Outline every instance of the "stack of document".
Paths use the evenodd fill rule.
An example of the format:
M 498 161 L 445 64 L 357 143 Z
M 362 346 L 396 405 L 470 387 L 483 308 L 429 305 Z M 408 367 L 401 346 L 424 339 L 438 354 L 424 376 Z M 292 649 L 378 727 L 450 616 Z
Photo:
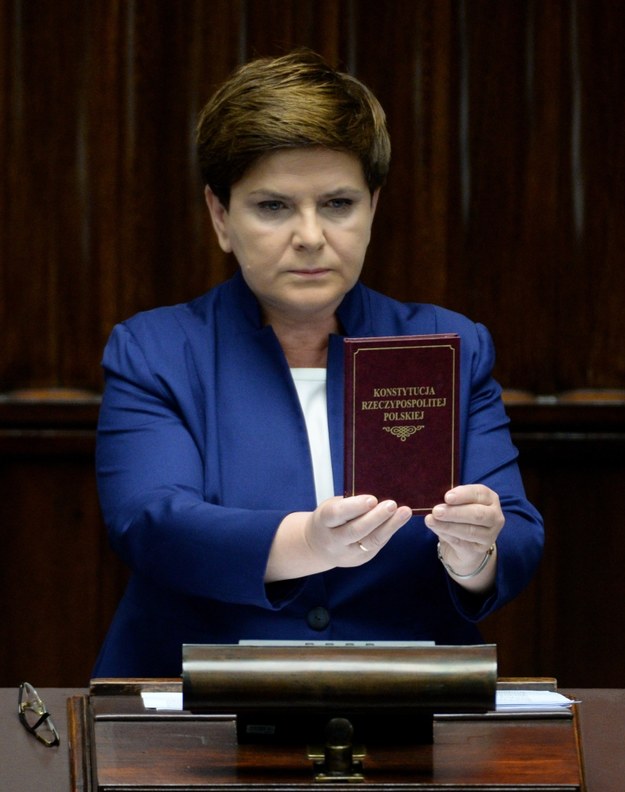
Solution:
M 557 692 L 548 690 L 514 689 L 496 690 L 496 711 L 504 713 L 522 713 L 547 712 L 551 713 L 564 712 L 577 702 Z

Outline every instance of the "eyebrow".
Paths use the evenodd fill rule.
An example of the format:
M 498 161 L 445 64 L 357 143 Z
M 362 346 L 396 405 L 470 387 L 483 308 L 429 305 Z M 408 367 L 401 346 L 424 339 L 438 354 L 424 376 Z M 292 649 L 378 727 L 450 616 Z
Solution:
M 325 200 L 340 196 L 349 195 L 359 196 L 369 191 L 363 188 L 348 186 L 343 186 L 331 190 L 318 196 L 323 200 Z M 265 189 L 259 188 L 249 193 L 249 197 L 266 197 L 274 199 L 287 200 L 292 199 L 291 195 L 285 194 L 270 188 Z
M 356 187 L 344 186 L 324 194 L 321 197 L 326 199 L 345 195 L 361 195 L 366 193 L 369 191 L 366 189 Z

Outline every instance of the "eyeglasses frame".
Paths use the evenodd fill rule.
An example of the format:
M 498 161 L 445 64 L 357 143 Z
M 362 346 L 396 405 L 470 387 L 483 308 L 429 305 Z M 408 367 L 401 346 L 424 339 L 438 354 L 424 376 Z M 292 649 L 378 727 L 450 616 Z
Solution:
M 22 682 L 19 687 L 18 704 L 18 717 L 24 728 L 38 740 L 48 747 L 58 746 L 60 742 L 60 737 L 57 729 L 46 706 L 33 685 L 27 682 Z M 30 725 L 26 718 L 26 713 L 27 709 L 40 716 L 34 725 Z M 39 732 L 40 728 L 45 724 L 52 734 L 52 739 L 48 739 Z

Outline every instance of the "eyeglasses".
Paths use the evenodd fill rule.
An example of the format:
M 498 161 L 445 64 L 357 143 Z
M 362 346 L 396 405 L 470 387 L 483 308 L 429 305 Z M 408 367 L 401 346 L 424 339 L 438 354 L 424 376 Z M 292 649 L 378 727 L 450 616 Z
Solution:
M 59 734 L 42 700 L 33 686 L 29 682 L 24 682 L 19 686 L 18 709 L 18 717 L 24 728 L 49 748 L 60 744 Z

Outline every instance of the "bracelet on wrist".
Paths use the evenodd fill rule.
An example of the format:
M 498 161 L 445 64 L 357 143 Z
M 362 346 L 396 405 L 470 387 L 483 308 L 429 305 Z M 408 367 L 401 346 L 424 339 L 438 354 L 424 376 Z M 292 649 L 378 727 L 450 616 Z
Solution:
M 496 545 L 492 544 L 487 550 L 483 559 L 475 570 L 467 574 L 461 574 L 455 571 L 444 559 L 442 555 L 440 542 L 437 543 L 437 554 L 438 558 L 448 573 L 449 573 L 458 579 L 464 580 L 476 577 L 486 566 L 495 549 Z

